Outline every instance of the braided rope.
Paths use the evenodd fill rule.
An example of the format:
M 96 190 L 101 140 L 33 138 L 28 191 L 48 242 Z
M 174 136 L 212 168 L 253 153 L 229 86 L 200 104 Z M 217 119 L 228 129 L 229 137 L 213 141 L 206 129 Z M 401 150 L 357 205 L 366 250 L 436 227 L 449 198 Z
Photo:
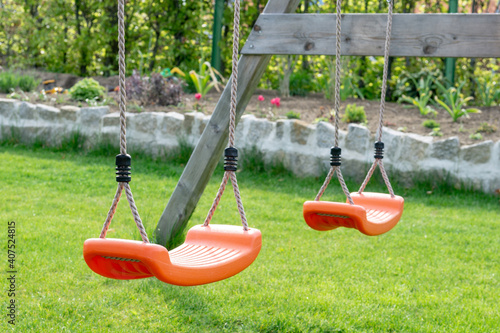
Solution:
M 340 83 L 341 71 L 341 4 L 342 0 L 337 0 L 336 5 L 336 55 L 335 78 L 335 99 L 334 103 L 335 117 L 335 147 L 338 147 L 339 141 L 339 129 L 340 107 L 340 89 L 341 81 Z M 339 166 L 332 166 L 329 171 L 324 182 L 317 195 L 314 201 L 319 201 L 329 184 L 336 171 L 337 173 L 337 177 L 346 196 L 350 204 L 354 204 L 349 191 L 343 177 Z
M 335 99 L 334 103 L 335 115 L 335 146 L 338 147 L 339 139 L 339 127 L 340 107 L 340 91 L 341 61 L 340 62 L 341 54 L 341 0 L 337 0 L 336 9 L 336 52 L 335 85 Z
M 245 231 L 248 230 L 248 225 L 242 201 L 240 194 L 236 176 L 235 172 L 229 172 L 233 189 L 237 204 L 238 210 L 239 211 L 242 224 Z
M 332 178 L 336 170 L 337 174 L 337 178 L 338 178 L 344 193 L 348 199 L 349 203 L 354 206 L 354 203 L 351 196 L 346 184 L 345 183 L 340 167 L 334 166 L 332 166 L 320 190 L 315 199 L 315 201 L 319 201 L 326 189 Z
M 319 201 L 322 196 L 326 190 L 335 172 L 336 168 L 337 167 L 332 166 L 329 171 L 322 186 L 319 191 L 315 199 L 315 201 Z
M 148 237 L 146 231 L 144 227 L 136 206 L 135 203 L 129 183 L 124 183 L 125 191 L 134 220 L 138 228 L 141 235 L 142 240 L 146 243 L 149 243 Z
M 384 63 L 380 105 L 379 120 L 377 131 L 377 141 L 382 142 L 383 124 L 383 116 L 385 109 L 385 102 L 388 78 L 389 58 L 392 24 L 393 4 L 393 0 L 387 0 L 388 4 L 388 11 L 386 35 L 384 55 Z M 381 171 L 382 176 L 390 194 L 394 199 L 395 195 L 386 172 L 381 158 L 376 158 L 362 184 L 358 192 L 360 195 L 364 190 L 374 171 L 378 164 Z
M 119 99 L 120 121 L 120 154 L 126 155 L 126 102 L 125 77 L 125 71 L 126 67 L 125 60 L 125 18 L 124 9 L 125 7 L 124 0 L 118 0 L 118 33 L 119 55 Z M 108 229 L 115 212 L 123 190 L 125 188 L 126 195 L 136 224 L 139 230 L 143 242 L 149 243 L 149 240 L 136 206 L 130 186 L 127 182 L 120 182 L 111 207 L 101 232 L 100 238 L 105 238 Z
M 235 139 L 235 123 L 237 102 L 238 70 L 239 37 L 240 17 L 240 0 L 235 0 L 234 4 L 235 6 L 234 10 L 233 35 L 232 65 L 231 95 L 230 108 L 229 138 L 228 147 L 233 147 Z
M 125 114 L 126 110 L 126 100 L 125 77 L 125 71 L 126 67 L 125 62 L 125 40 L 124 17 L 125 17 L 124 10 L 124 0 L 118 0 L 118 33 L 119 55 L 119 99 L 120 121 L 120 154 L 126 154 L 126 118 Z
M 236 118 L 237 96 L 238 66 L 239 40 L 240 14 L 240 0 L 235 0 L 234 15 L 233 49 L 232 52 L 232 70 L 231 89 L 230 112 L 229 130 L 228 147 L 234 147 L 235 138 Z M 204 226 L 208 226 L 215 212 L 223 194 L 228 181 L 230 179 L 241 220 L 244 230 L 248 231 L 248 225 L 241 197 L 237 181 L 236 174 L 234 171 L 225 171 L 222 181 L 216 196 L 204 222 Z
M 393 189 L 390 182 L 387 174 L 384 167 L 382 159 L 379 159 L 379 167 L 381 171 L 382 176 L 388 190 L 392 198 L 396 197 L 395 196 Z
M 388 76 L 389 60 L 389 56 L 391 36 L 392 24 L 393 4 L 393 0 L 387 0 L 388 4 L 388 13 L 387 24 L 385 45 L 384 58 L 383 78 L 382 82 L 381 99 L 380 106 L 379 121 L 377 135 L 377 141 L 382 141 L 383 116 L 385 109 L 385 102 L 387 86 Z
M 382 176 L 388 190 L 392 198 L 394 198 L 395 194 L 392 187 L 384 166 L 383 164 L 383 160 L 381 159 L 375 159 L 375 160 L 370 169 L 368 173 L 358 191 L 360 195 L 364 190 L 367 185 L 368 182 L 373 174 L 376 167 L 378 165 L 381 171 Z
M 110 224 L 115 212 L 122 193 L 123 188 L 123 184 L 119 182 L 118 187 L 116 193 L 104 224 L 100 235 L 100 238 L 105 238 Z
M 216 196 L 204 222 L 204 226 L 208 226 L 211 220 L 220 201 L 223 194 L 229 178 L 229 176 L 227 172 L 225 172 L 220 186 Z
M 360 195 L 364 190 L 368 182 L 373 174 L 377 164 L 378 164 L 378 159 L 375 159 L 375 160 L 368 172 L 358 192 Z

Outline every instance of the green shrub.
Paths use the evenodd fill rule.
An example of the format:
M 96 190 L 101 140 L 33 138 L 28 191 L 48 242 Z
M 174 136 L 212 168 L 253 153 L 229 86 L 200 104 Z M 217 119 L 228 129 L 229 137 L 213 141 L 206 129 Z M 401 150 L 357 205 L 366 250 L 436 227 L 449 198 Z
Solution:
M 105 97 L 106 89 L 102 86 L 95 80 L 91 78 L 85 78 L 74 85 L 69 91 L 72 99 L 78 101 L 97 100 L 101 100 Z
M 367 123 L 366 114 L 363 106 L 356 106 L 356 104 L 348 104 L 346 107 L 344 116 L 342 117 L 342 121 L 349 123 Z
M 316 118 L 313 122 L 313 124 L 316 124 L 320 122 L 329 122 L 329 118 L 327 117 L 320 117 Z
M 29 75 L 22 75 L 9 71 L 4 72 L 0 72 L 0 92 L 4 93 L 8 93 L 13 92 L 17 88 L 18 88 L 25 92 L 29 92 L 32 91 L 39 85 L 40 81 Z
M 437 83 L 443 82 L 444 78 L 440 69 L 433 69 L 425 67 L 418 71 L 404 71 L 397 77 L 393 93 L 393 98 L 400 100 L 404 96 L 408 99 L 414 98 L 417 99 L 432 95 L 436 96 L 437 91 L 439 90 Z
M 314 75 L 310 71 L 301 69 L 301 70 L 292 73 L 290 77 L 290 95 L 295 96 L 306 96 L 310 92 L 314 91 L 314 82 L 313 84 Z
M 290 111 L 286 113 L 287 120 L 288 119 L 299 119 L 301 118 L 301 114 L 298 112 Z
M 456 88 L 454 87 L 445 88 L 445 87 L 437 82 L 436 83 L 438 86 L 444 99 L 444 101 L 435 96 L 435 100 L 449 113 L 455 123 L 457 120 L 464 116 L 468 118 L 470 113 L 480 113 L 481 111 L 476 108 L 466 108 L 467 102 L 473 99 L 473 97 L 464 97 L 461 91 L 466 81 L 462 81 Z
M 13 73 L 9 71 L 6 72 L 1 72 L 0 75 L 0 92 L 5 93 L 9 93 L 13 91 L 14 89 L 18 87 L 19 78 Z
M 25 92 L 29 92 L 33 91 L 37 88 L 40 83 L 40 80 L 28 75 L 22 75 L 19 77 L 19 81 L 18 86 L 21 90 Z
M 475 134 L 471 134 L 469 137 L 470 139 L 475 140 L 482 140 L 483 138 L 481 134 L 482 133 L 473 133 Z
M 431 136 L 442 137 L 443 135 L 443 134 L 440 129 L 440 127 L 435 127 L 437 128 L 433 128 L 431 133 L 430 134 Z
M 486 122 L 482 122 L 478 129 L 476 129 L 476 133 L 483 133 L 490 134 L 497 131 L 497 127 L 495 125 L 491 125 Z
M 439 128 L 440 126 L 440 124 L 436 121 L 432 119 L 428 119 L 428 120 L 423 121 L 422 126 L 423 126 L 430 129 Z

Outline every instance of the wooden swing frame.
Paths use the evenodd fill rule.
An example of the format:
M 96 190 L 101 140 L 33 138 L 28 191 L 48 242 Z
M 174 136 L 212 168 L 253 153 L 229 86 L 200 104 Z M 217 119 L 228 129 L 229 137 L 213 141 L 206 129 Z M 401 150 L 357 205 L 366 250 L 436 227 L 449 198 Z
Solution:
M 272 55 L 335 55 L 335 14 L 293 14 L 301 0 L 270 0 L 256 22 L 242 50 L 238 66 L 239 71 L 236 122 L 238 122 L 255 90 L 270 60 Z M 394 14 L 391 41 L 390 56 L 403 57 L 435 57 L 496 58 L 500 57 L 500 14 Z M 207 126 L 202 134 L 156 227 L 156 237 L 160 244 L 166 244 L 171 236 L 184 229 L 200 198 L 216 166 L 225 146 L 228 131 L 231 79 L 225 88 Z M 344 14 L 342 25 L 342 55 L 367 56 L 383 56 L 387 14 Z

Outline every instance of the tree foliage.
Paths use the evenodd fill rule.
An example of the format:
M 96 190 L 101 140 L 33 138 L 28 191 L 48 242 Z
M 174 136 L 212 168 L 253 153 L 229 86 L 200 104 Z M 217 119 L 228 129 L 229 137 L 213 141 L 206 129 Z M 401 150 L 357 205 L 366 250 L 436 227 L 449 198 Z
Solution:
M 11 69 L 20 68 L 40 68 L 48 71 L 70 73 L 84 76 L 117 74 L 118 69 L 117 12 L 117 0 L 0 0 L 0 66 Z M 214 0 L 189 1 L 179 0 L 125 0 L 127 72 L 129 76 L 135 68 L 142 75 L 148 75 L 153 72 L 160 72 L 165 68 L 179 67 L 185 72 L 198 68 L 198 64 L 210 60 L 212 41 Z M 320 56 L 310 56 L 294 57 L 287 76 L 284 70 L 289 62 L 287 57 L 273 57 L 262 81 L 266 87 L 277 89 L 286 77 L 297 78 L 309 84 L 311 90 L 327 92 L 332 70 L 327 58 Z M 344 86 L 355 86 L 364 97 L 369 99 L 379 95 L 381 62 L 379 58 L 367 57 L 350 57 L 344 64 L 344 72 L 352 81 Z M 228 76 L 230 72 L 234 0 L 225 0 L 221 39 L 222 75 Z M 394 13 L 442 13 L 448 10 L 448 0 L 403 0 L 395 2 Z M 241 48 L 259 14 L 269 0 L 242 0 L 241 31 Z M 417 70 L 423 66 L 441 69 L 443 59 L 391 58 L 392 77 L 406 70 Z M 387 9 L 387 0 L 363 0 L 359 1 L 343 1 L 342 8 L 343 13 L 385 13 Z M 335 1 L 307 0 L 300 3 L 297 13 L 335 13 Z M 460 0 L 459 12 L 466 13 L 475 12 L 482 13 L 492 11 L 492 0 Z M 474 71 L 488 69 L 478 61 L 468 66 L 467 60 L 459 60 L 457 76 L 461 79 L 474 76 Z M 390 89 L 396 89 L 393 79 L 390 83 Z M 473 81 L 464 88 L 468 90 Z M 492 65 L 498 67 L 498 61 Z

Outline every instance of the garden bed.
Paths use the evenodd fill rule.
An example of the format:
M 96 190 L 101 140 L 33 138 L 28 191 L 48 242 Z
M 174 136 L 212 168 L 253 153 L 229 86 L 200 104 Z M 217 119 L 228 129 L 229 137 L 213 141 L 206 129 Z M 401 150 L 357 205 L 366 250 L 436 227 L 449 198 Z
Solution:
M 425 120 L 434 119 L 439 125 L 439 131 L 434 134 L 437 140 L 455 136 L 459 138 L 461 145 L 468 145 L 488 140 L 500 141 L 500 106 L 480 107 L 481 113 L 470 114 L 469 118 L 463 117 L 454 123 L 451 116 L 443 109 L 435 107 L 438 112 L 435 117 L 427 117 L 420 114 L 418 109 L 405 104 L 387 102 L 384 115 L 384 125 L 395 130 L 427 136 L 432 134 L 433 130 L 422 125 Z M 252 97 L 246 109 L 246 113 L 250 113 L 259 118 L 266 118 L 270 120 L 287 119 L 287 115 L 300 115 L 300 120 L 311 124 L 321 118 L 328 118 L 333 121 L 330 115 L 333 106 L 333 102 L 324 98 L 323 94 L 311 93 L 305 97 L 294 96 L 280 99 L 279 107 L 271 104 L 271 100 L 280 96 L 273 90 L 257 90 Z M 212 89 L 210 93 L 199 100 L 195 99 L 195 94 L 184 93 L 181 98 L 182 102 L 177 106 L 139 105 L 135 101 L 130 101 L 127 108 L 127 112 L 146 112 L 150 111 L 163 112 L 174 112 L 184 113 L 196 110 L 209 115 L 216 106 L 221 92 Z M 51 95 L 43 95 L 37 92 L 17 94 L 16 98 L 22 99 L 35 104 L 44 104 L 59 107 L 64 105 L 89 106 L 84 102 L 76 102 L 71 100 L 67 94 Z M 368 129 L 375 133 L 379 120 L 380 101 L 376 100 L 364 100 L 351 98 L 341 103 L 342 115 L 346 105 L 354 103 L 358 106 L 363 106 L 366 113 Z M 73 86 L 80 78 L 74 75 L 57 73 L 35 72 L 28 72 L 41 80 L 55 79 L 58 85 L 67 89 Z M 118 76 L 112 77 L 94 77 L 101 85 L 111 91 L 118 83 Z M 103 103 L 109 106 L 112 112 L 118 112 L 117 97 L 117 92 L 110 91 L 108 100 Z M 347 131 L 347 124 L 341 121 L 340 128 Z M 489 131 L 476 134 L 480 127 Z M 7 98 L 7 94 L 0 94 L 0 98 Z M 263 97 L 263 101 L 259 100 L 259 94 Z M 104 102 L 96 102 L 100 105 Z
M 500 106 L 480 107 L 481 113 L 471 114 L 469 118 L 462 118 L 457 122 L 453 122 L 451 117 L 444 109 L 439 109 L 436 118 L 430 118 L 420 115 L 417 108 L 410 108 L 402 104 L 387 102 L 384 116 L 384 125 L 393 129 L 423 135 L 430 135 L 432 130 L 421 125 L 426 119 L 433 119 L 440 124 L 441 137 L 435 137 L 439 139 L 458 136 L 462 145 L 472 144 L 487 140 L 491 140 L 495 142 L 500 140 Z M 253 113 L 256 117 L 274 120 L 287 118 L 287 114 L 292 112 L 300 114 L 300 120 L 308 123 L 312 123 L 319 118 L 328 117 L 334 104 L 319 94 L 311 94 L 306 97 L 294 96 L 280 99 L 280 107 L 273 106 L 269 101 L 279 96 L 273 91 L 265 90 L 257 90 L 247 106 L 246 113 Z M 218 101 L 220 94 L 214 90 L 197 102 L 194 94 L 183 94 L 180 106 L 159 106 L 155 105 L 139 106 L 133 102 L 129 103 L 127 111 L 132 112 L 144 112 L 148 111 L 165 112 L 173 111 L 183 113 L 197 110 L 206 114 L 210 114 Z M 379 101 L 354 99 L 349 99 L 341 104 L 342 111 L 346 104 L 354 103 L 358 106 L 363 106 L 366 112 L 368 129 L 375 133 L 379 117 Z M 27 93 L 24 97 L 32 103 L 40 103 L 60 107 L 64 105 L 77 105 L 87 106 L 86 102 L 80 103 L 71 101 L 68 95 L 47 95 L 45 99 L 41 99 L 38 93 Z M 485 123 L 498 129 L 492 133 L 481 133 L 481 139 L 472 139 L 471 136 Z M 112 111 L 118 111 L 116 100 L 116 93 L 112 92 L 108 95 L 113 99 L 107 103 Z M 340 122 L 341 129 L 346 130 L 347 124 Z M 259 101 L 258 95 L 264 96 L 264 101 Z M 7 98 L 6 94 L 0 94 L 0 98 Z

